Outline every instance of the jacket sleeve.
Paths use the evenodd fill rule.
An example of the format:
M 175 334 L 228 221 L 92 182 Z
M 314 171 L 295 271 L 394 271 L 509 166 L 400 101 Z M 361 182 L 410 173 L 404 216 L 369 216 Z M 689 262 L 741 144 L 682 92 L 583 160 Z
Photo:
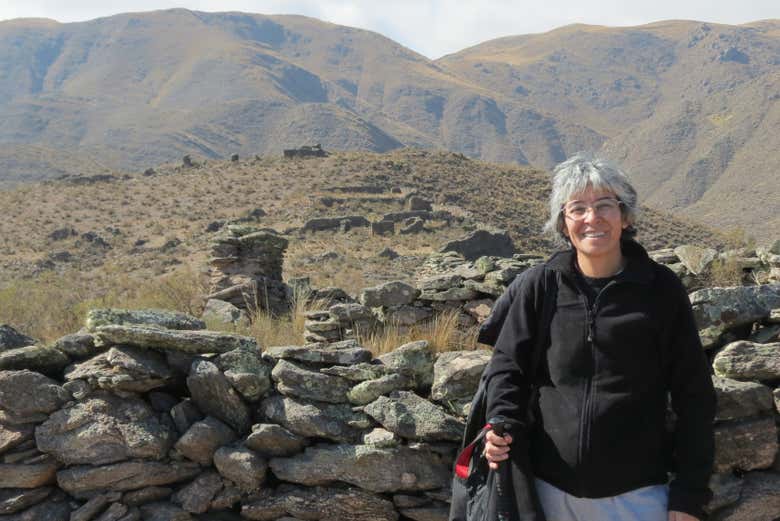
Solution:
M 497 340 L 501 329 L 507 316 L 512 303 L 516 297 L 517 293 L 525 272 L 516 277 L 494 304 L 489 316 L 480 327 L 477 339 L 479 343 L 495 346 Z
M 487 419 L 500 415 L 523 422 L 527 417 L 525 408 L 530 394 L 530 387 L 527 376 L 532 351 L 535 341 L 537 322 L 535 312 L 535 280 L 539 277 L 525 276 L 517 280 L 516 293 L 506 313 L 506 317 L 498 335 L 487 377 Z
M 675 276 L 674 281 L 678 298 L 677 312 L 672 320 L 673 325 L 669 338 L 669 389 L 672 401 L 672 408 L 677 417 L 677 421 L 673 441 L 673 454 L 676 470 L 675 478 L 671 481 L 668 509 L 687 513 L 701 519 L 707 517 L 702 507 L 712 498 L 708 485 L 714 462 L 714 418 L 716 410 L 716 397 L 711 378 L 710 369 L 698 333 L 689 299 L 684 287 Z

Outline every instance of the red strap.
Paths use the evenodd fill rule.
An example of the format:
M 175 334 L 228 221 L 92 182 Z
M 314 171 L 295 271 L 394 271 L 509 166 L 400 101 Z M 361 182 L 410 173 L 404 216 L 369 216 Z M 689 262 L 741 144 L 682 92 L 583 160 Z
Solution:
M 473 451 L 475 447 L 478 443 L 492 427 L 488 422 L 482 429 L 472 442 L 463 449 L 456 459 L 455 470 L 457 476 L 462 479 L 467 479 L 469 472 L 469 466 Z

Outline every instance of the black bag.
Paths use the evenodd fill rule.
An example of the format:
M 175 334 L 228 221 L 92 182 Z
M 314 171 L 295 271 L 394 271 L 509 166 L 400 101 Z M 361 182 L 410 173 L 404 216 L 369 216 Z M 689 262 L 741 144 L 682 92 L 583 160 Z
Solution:
M 545 521 L 534 487 L 525 434 L 520 422 L 504 418 L 492 418 L 489 423 L 485 417 L 487 410 L 487 377 L 490 367 L 490 362 L 483 372 L 467 418 L 461 450 L 455 463 L 449 521 L 494 521 L 498 520 L 499 498 L 496 485 L 499 478 L 503 485 L 502 504 L 509 507 L 509 521 Z M 543 309 L 538 313 L 539 327 L 531 358 L 531 375 L 536 376 L 544 352 L 549 341 L 549 328 L 555 306 L 557 285 L 554 272 L 544 268 Z M 510 458 L 500 465 L 501 476 L 489 469 L 487 460 L 482 454 L 483 441 L 486 434 L 496 422 L 504 422 L 510 426 L 510 431 L 515 433 Z M 517 289 L 524 279 L 525 271 L 510 286 L 494 307 L 494 314 L 486 322 L 493 331 L 489 334 L 480 333 L 480 338 L 497 338 L 496 330 L 503 324 Z M 528 429 L 533 421 L 530 404 L 536 403 L 537 389 L 533 386 L 528 409 Z M 501 517 L 505 518 L 504 506 Z

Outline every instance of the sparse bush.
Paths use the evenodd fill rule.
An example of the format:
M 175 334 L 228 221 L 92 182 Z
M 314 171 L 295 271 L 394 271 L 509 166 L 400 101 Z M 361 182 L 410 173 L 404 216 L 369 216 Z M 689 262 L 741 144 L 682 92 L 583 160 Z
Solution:
M 710 265 L 704 285 L 711 287 L 719 287 L 738 286 L 743 284 L 744 277 L 744 273 L 737 259 L 733 257 L 726 257 L 725 259 L 721 258 L 714 260 Z

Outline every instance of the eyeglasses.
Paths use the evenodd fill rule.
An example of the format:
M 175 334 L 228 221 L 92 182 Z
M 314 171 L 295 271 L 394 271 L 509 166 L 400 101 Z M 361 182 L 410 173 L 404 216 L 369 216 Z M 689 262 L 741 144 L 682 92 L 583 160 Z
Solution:
M 593 210 L 595 216 L 602 218 L 607 218 L 616 215 L 620 210 L 621 201 L 613 198 L 606 198 L 595 201 L 592 205 L 580 202 L 575 202 L 565 205 L 561 210 L 564 216 L 575 221 L 581 221 L 585 219 L 589 209 Z

